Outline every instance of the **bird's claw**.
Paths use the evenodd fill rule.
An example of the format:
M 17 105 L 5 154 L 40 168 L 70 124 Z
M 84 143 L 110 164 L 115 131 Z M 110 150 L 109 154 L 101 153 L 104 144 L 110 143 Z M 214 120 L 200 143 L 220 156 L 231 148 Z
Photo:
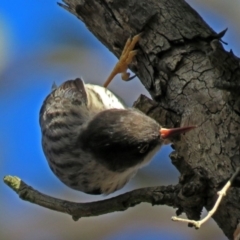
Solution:
M 115 76 L 120 73 L 123 80 L 128 81 L 134 78 L 137 75 L 135 75 L 132 77 L 130 77 L 130 73 L 127 72 L 128 66 L 132 61 L 134 56 L 137 54 L 137 50 L 133 50 L 136 44 L 139 40 L 141 36 L 141 33 L 136 35 L 132 38 L 128 38 L 127 42 L 125 44 L 124 48 L 120 57 L 119 60 L 115 66 L 113 70 L 104 84 L 104 87 L 107 87 Z

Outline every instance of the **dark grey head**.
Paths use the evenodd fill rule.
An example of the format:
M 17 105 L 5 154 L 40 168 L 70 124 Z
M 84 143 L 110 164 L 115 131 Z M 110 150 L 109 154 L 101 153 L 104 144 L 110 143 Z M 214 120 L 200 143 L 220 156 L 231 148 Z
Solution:
M 135 109 L 108 109 L 110 110 L 102 111 L 93 118 L 82 132 L 79 138 L 79 143 L 82 149 L 92 153 L 96 160 L 100 162 L 110 170 L 120 172 L 124 171 L 129 168 L 142 163 L 152 153 L 155 149 L 159 149 L 164 144 L 165 140 L 173 135 L 183 133 L 191 130 L 195 126 L 169 129 L 162 128 L 156 121 Z
M 125 170 L 142 162 L 147 155 L 155 148 L 162 144 L 163 140 L 159 134 L 160 125 L 154 120 L 135 109 L 111 109 L 99 113 L 87 126 L 80 135 L 79 142 L 84 150 L 92 153 L 98 161 L 99 161 L 109 169 L 111 170 L 120 172 Z

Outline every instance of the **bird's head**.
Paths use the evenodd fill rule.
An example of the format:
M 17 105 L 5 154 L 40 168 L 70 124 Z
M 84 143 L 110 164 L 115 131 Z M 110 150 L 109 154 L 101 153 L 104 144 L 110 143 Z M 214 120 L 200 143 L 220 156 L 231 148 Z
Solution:
M 140 163 L 152 152 L 156 149 L 158 149 L 165 143 L 166 139 L 170 138 L 174 135 L 184 133 L 194 128 L 194 126 L 170 129 L 162 128 L 156 121 L 135 109 L 108 109 L 110 110 L 102 111 L 93 118 L 82 132 L 80 137 L 81 147 L 90 152 L 100 161 L 110 169 L 116 171 L 121 171 Z

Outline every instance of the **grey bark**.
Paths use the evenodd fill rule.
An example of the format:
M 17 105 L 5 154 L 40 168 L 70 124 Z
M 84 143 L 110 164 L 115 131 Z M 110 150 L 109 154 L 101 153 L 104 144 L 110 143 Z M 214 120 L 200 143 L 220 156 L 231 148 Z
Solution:
M 173 207 L 177 205 L 177 195 L 181 187 L 180 185 L 172 186 L 173 185 L 167 186 L 151 187 L 138 189 L 107 199 L 100 201 L 91 202 L 87 203 L 80 203 L 72 202 L 65 200 L 55 198 L 44 194 L 36 190 L 27 184 L 17 177 L 5 176 L 3 181 L 16 192 L 19 196 L 23 200 L 31 202 L 46 208 L 71 215 L 74 221 L 76 221 L 83 217 L 97 216 L 118 211 L 124 211 L 131 207 L 133 207 L 143 202 L 150 203 L 153 205 L 165 205 Z
M 178 196 L 179 202 L 179 213 L 185 211 L 189 218 L 198 219 L 203 206 L 210 210 L 216 198 L 216 192 L 231 175 L 239 164 L 239 135 L 240 131 L 239 78 L 240 73 L 239 60 L 232 52 L 227 52 L 222 48 L 221 38 L 225 32 L 219 34 L 215 33 L 193 9 L 182 0 L 65 0 L 63 7 L 78 17 L 103 44 L 118 57 L 128 37 L 143 31 L 143 35 L 138 47 L 139 51 L 135 63 L 130 66 L 131 70 L 135 72 L 152 97 L 157 103 L 151 102 L 142 97 L 139 103 L 143 111 L 149 114 L 165 126 L 169 127 L 183 125 L 195 124 L 199 127 L 174 143 L 175 152 L 171 154 L 172 161 L 181 174 L 179 183 L 183 187 Z M 214 219 L 228 238 L 232 239 L 233 233 L 240 215 L 240 190 L 234 186 L 229 192 L 214 217 Z M 155 111 L 156 106 L 162 110 Z

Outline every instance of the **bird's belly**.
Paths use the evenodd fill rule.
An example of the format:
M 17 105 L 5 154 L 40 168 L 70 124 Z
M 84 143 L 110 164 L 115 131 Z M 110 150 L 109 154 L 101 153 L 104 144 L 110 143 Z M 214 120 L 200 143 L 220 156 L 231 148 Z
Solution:
M 137 172 L 137 169 L 133 168 L 131 169 L 127 169 L 129 170 L 120 173 L 118 172 L 109 172 L 107 176 L 102 182 L 101 187 L 102 193 L 106 195 L 116 191 L 120 189 L 126 185 L 132 177 L 134 177 Z
M 80 159 L 79 158 L 76 162 L 76 158 L 70 158 L 65 155 L 64 158 L 59 157 L 52 159 L 52 156 L 47 156 L 48 162 L 50 167 L 53 172 L 64 184 L 73 189 L 81 191 L 90 194 L 109 194 L 121 188 L 136 174 L 137 170 L 136 168 L 132 168 L 127 170 L 123 172 L 116 172 L 109 170 L 104 166 L 93 159 L 93 158 L 86 155 Z
M 80 158 L 73 158 L 69 155 L 57 156 L 59 157 L 54 159 L 52 155 L 47 156 L 48 162 L 51 169 L 58 178 L 65 184 L 69 187 L 89 194 L 109 194 L 118 190 L 125 186 L 125 185 L 137 172 L 140 168 L 149 163 L 155 153 L 159 150 L 160 146 L 157 147 L 151 152 L 148 155 L 142 162 L 122 172 L 118 172 L 112 171 L 97 161 L 92 156 L 87 153 L 82 154 Z

